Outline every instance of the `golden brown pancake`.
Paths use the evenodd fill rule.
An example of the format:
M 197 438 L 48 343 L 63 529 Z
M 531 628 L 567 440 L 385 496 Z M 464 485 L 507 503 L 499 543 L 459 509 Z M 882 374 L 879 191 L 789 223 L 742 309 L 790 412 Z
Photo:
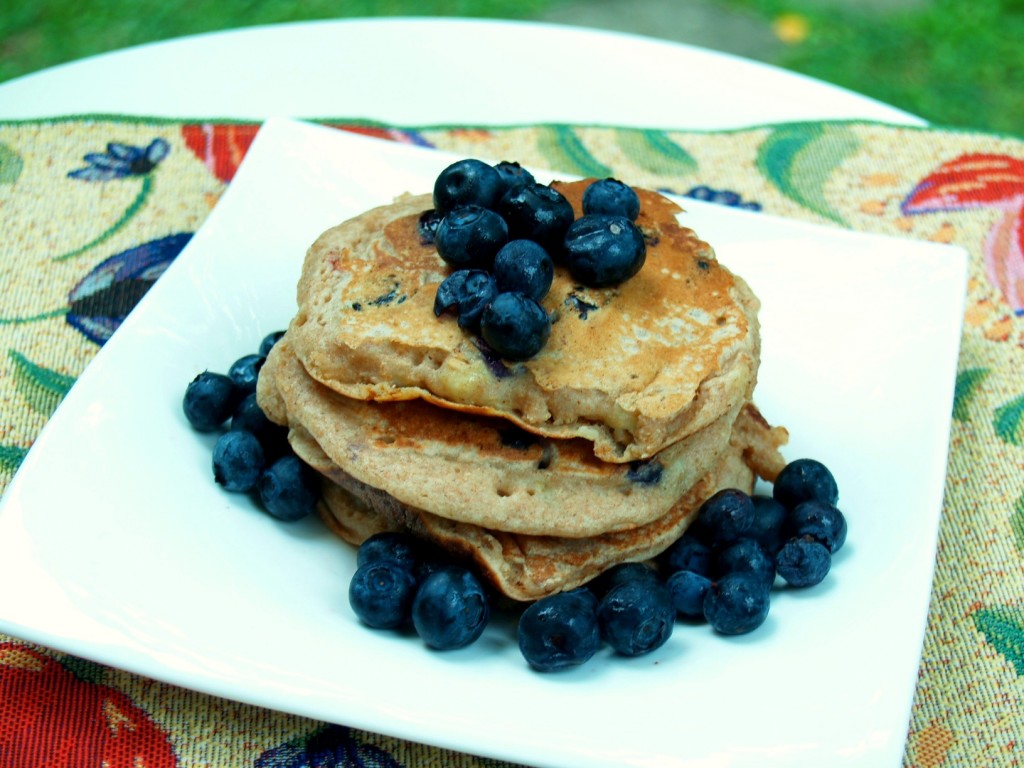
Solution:
M 309 434 L 337 468 L 358 482 L 383 491 L 410 506 L 455 521 L 522 534 L 582 537 L 641 526 L 664 515 L 692 485 L 715 467 L 728 444 L 741 403 L 737 403 L 725 415 L 645 461 L 628 464 L 604 462 L 594 456 L 591 442 L 577 438 L 556 440 L 527 433 L 504 420 L 440 408 L 421 399 L 382 403 L 357 400 L 338 394 L 312 379 L 292 351 L 290 330 L 272 350 L 260 374 L 258 394 L 262 408 L 272 420 Z
M 419 399 L 444 408 L 506 419 L 529 431 L 550 438 L 587 440 L 602 461 L 625 463 L 645 459 L 707 427 L 750 398 L 755 383 L 759 352 L 758 302 L 743 280 L 718 263 L 710 246 L 676 221 L 677 207 L 657 193 L 637 189 L 641 201 L 640 226 L 647 241 L 646 263 L 635 277 L 606 290 L 583 288 L 560 266 L 543 305 L 553 319 L 551 335 L 544 349 L 528 362 L 510 363 L 498 360 L 449 316 L 435 317 L 432 310 L 437 286 L 450 271 L 432 246 L 421 242 L 418 217 L 431 206 L 430 196 L 409 196 L 351 219 L 323 233 L 307 252 L 297 293 L 298 309 L 289 331 L 293 348 L 311 377 L 350 399 L 381 402 Z M 573 203 L 578 216 L 585 182 L 554 184 Z
M 716 491 L 726 487 L 752 492 L 756 471 L 747 461 L 750 456 L 770 457 L 768 464 L 782 464 L 777 445 L 784 432 L 770 430 L 760 417 L 749 414 L 739 419 L 745 426 L 734 433 L 734 439 L 713 471 L 701 478 L 662 517 L 634 529 L 581 538 L 523 535 L 452 521 L 403 504 L 379 490 L 365 485 L 339 471 L 308 435 L 293 431 L 292 442 L 300 456 L 326 476 L 319 512 L 329 527 L 344 540 L 358 547 L 369 536 L 385 530 L 409 531 L 473 562 L 500 592 L 516 600 L 533 600 L 582 585 L 616 563 L 649 560 L 662 552 L 686 530 L 702 503 Z

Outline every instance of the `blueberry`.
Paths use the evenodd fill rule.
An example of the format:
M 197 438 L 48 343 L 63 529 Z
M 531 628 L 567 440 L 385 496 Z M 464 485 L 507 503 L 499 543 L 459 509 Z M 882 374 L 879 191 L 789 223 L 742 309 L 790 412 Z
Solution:
M 770 587 L 775 580 L 775 563 L 773 558 L 757 540 L 747 537 L 741 537 L 719 552 L 715 562 L 718 577 L 732 573 L 748 573 L 764 583 L 765 587 Z
M 596 601 L 591 593 L 584 588 L 545 597 L 529 605 L 520 618 L 517 629 L 517 641 L 522 654 L 531 667 L 542 672 L 556 671 L 578 666 L 586 662 L 600 649 L 601 640 L 596 611 Z
M 584 214 L 607 214 L 627 217 L 630 221 L 635 221 L 639 214 L 640 208 L 639 198 L 635 191 L 628 185 L 614 178 L 608 178 L 593 182 L 585 189 L 582 200 L 582 209 Z
M 435 571 L 425 578 L 418 588 L 412 607 L 412 620 L 417 633 L 429 647 L 439 650 L 449 650 L 465 647 L 480 637 L 489 619 L 490 611 L 488 600 L 482 585 L 475 575 L 464 567 L 448 566 Z
M 420 216 L 417 223 L 417 227 L 420 237 L 420 243 L 425 246 L 434 245 L 436 241 L 436 232 L 443 215 L 434 208 L 424 211 Z
M 368 537 L 359 547 L 357 554 L 357 565 L 361 566 L 373 562 L 384 559 L 395 560 L 403 565 L 411 571 L 415 571 L 420 562 L 422 548 L 419 540 L 407 533 L 399 532 L 381 532 Z
M 443 214 L 460 205 L 478 205 L 485 208 L 493 209 L 498 202 L 504 190 L 501 175 L 494 167 L 476 159 L 465 159 L 453 163 L 441 172 L 436 179 L 433 192 L 434 207 Z
M 753 526 L 754 514 L 753 503 L 749 495 L 738 489 L 722 489 L 705 501 L 699 509 L 697 519 L 693 527 L 694 532 L 704 543 L 713 548 L 723 548 L 745 534 Z
M 251 432 L 234 430 L 225 433 L 220 436 L 214 446 L 212 460 L 214 480 L 227 491 L 246 492 L 255 487 L 264 468 L 265 462 L 264 452 L 257 438 Z
M 633 222 L 625 217 L 600 214 L 590 214 L 577 219 L 565 233 L 563 257 L 571 275 L 582 284 L 598 288 L 611 286 L 623 282 L 637 273 L 644 264 L 646 256 L 646 245 L 643 235 Z
M 710 549 L 692 533 L 688 531 L 673 543 L 662 555 L 660 560 L 665 571 L 670 574 L 679 571 L 691 571 L 705 576 L 710 574 L 712 559 Z
M 314 510 L 319 494 L 319 477 L 317 473 L 294 455 L 288 455 L 278 459 L 265 470 L 260 477 L 258 484 L 259 495 L 265 510 L 275 518 L 285 521 L 295 521 L 307 516 Z
M 508 228 L 503 218 L 493 211 L 474 205 L 462 205 L 454 208 L 443 218 L 437 228 L 435 242 L 438 253 L 445 262 L 456 268 L 473 267 L 489 269 L 497 252 L 508 241 Z
M 781 546 L 784 540 L 784 533 L 783 529 L 787 516 L 787 510 L 770 496 L 756 494 L 751 497 L 754 508 L 754 518 L 752 526 L 746 531 L 746 535 L 757 540 L 765 549 L 768 553 L 774 555 Z
M 251 432 L 259 441 L 266 458 L 279 457 L 289 450 L 287 438 L 287 428 L 270 421 L 258 404 L 256 393 L 249 393 L 239 404 L 235 410 L 230 423 L 230 429 Z
M 543 347 L 550 335 L 551 325 L 549 316 L 537 302 L 521 294 L 507 292 L 498 294 L 484 310 L 480 320 L 480 332 L 487 344 L 502 358 L 512 361 L 526 360 L 538 353 Z
M 743 573 L 733 573 L 713 582 L 705 597 L 704 604 L 704 617 L 717 632 L 728 635 L 742 634 L 754 630 L 764 622 L 769 611 L 770 599 L 770 591 L 762 582 L 752 575 Z
M 411 570 L 403 563 L 394 560 L 382 559 L 359 565 L 349 585 L 349 603 L 357 617 L 368 626 L 379 629 L 395 629 L 407 623 L 411 615 L 411 608 L 416 592 L 416 582 Z
M 422 583 L 425 579 L 435 572 L 451 566 L 451 558 L 450 554 L 425 542 L 420 542 L 422 548 L 414 571 L 418 583 Z
M 531 173 L 525 169 L 517 162 L 501 161 L 494 166 L 501 178 L 505 192 L 523 185 L 536 183 L 535 179 Z
M 694 199 L 710 202 L 715 194 L 715 190 L 705 185 L 699 185 L 690 189 L 685 195 Z
M 498 294 L 495 279 L 490 273 L 482 270 L 457 270 L 442 281 L 435 296 L 434 313 L 438 316 L 449 310 L 455 310 L 460 327 L 475 331 L 479 329 L 481 318 L 486 307 Z
M 751 201 L 743 201 L 739 194 L 730 190 L 717 190 L 704 185 L 700 185 L 690 189 L 684 196 L 705 201 L 748 210 L 760 211 L 762 207 L 759 203 Z
M 637 460 L 629 463 L 629 467 L 626 473 L 626 478 L 631 482 L 640 485 L 655 486 L 660 483 L 664 473 L 664 467 L 656 457 L 644 460 Z
M 676 611 L 669 590 L 663 583 L 641 579 L 633 579 L 620 584 L 607 593 L 598 606 L 598 618 L 602 639 L 609 643 L 617 653 L 628 656 L 635 656 L 651 652 L 664 644 L 673 633 Z
M 592 581 L 590 587 L 597 598 L 602 598 L 613 589 L 623 583 L 637 579 L 652 583 L 660 582 L 660 578 L 654 569 L 643 563 L 636 562 L 618 563 L 606 570 Z
M 205 371 L 194 378 L 187 386 L 183 400 L 183 411 L 190 424 L 199 431 L 212 431 L 224 424 L 231 415 L 242 398 L 242 393 L 230 378 L 223 374 Z
M 788 540 L 780 550 L 776 558 L 777 573 L 791 586 L 799 588 L 813 586 L 821 582 L 829 572 L 831 565 L 831 556 L 827 547 L 810 536 Z
M 686 619 L 697 620 L 703 619 L 704 615 L 703 608 L 705 597 L 712 584 L 711 580 L 705 575 L 687 570 L 679 570 L 670 575 L 666 582 L 674 605 L 678 614 Z
M 535 183 L 528 183 L 510 190 L 502 198 L 497 209 L 508 223 L 510 239 L 529 239 L 538 242 L 551 253 L 560 248 L 566 232 L 573 222 L 575 215 L 572 206 L 563 195 L 551 187 Z
M 246 394 L 255 392 L 258 378 L 259 372 L 265 362 L 265 357 L 258 354 L 248 354 L 235 361 L 228 370 L 228 377 L 233 381 L 240 391 Z
M 547 295 L 553 280 L 554 270 L 553 262 L 547 251 L 539 244 L 531 240 L 518 239 L 510 241 L 498 251 L 493 263 L 493 272 L 499 292 L 517 292 L 539 302 Z
M 790 513 L 786 527 L 789 534 L 797 537 L 810 536 L 827 547 L 831 554 L 837 552 L 845 542 L 847 534 L 847 522 L 842 512 L 833 505 L 815 500 L 801 502 Z
M 266 357 L 270 352 L 273 347 L 284 335 L 286 331 L 280 330 L 267 334 L 261 341 L 258 353 L 261 356 Z
M 802 502 L 813 499 L 834 505 L 838 502 L 838 487 L 832 474 L 825 465 L 813 459 L 797 459 L 786 465 L 776 478 L 773 489 L 773 497 L 790 511 Z

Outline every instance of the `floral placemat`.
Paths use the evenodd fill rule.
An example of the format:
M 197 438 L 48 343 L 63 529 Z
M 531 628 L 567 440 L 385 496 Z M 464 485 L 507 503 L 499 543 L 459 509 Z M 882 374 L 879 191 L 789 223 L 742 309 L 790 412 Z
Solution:
M 778 215 L 878 233 L 960 244 L 972 255 L 953 416 L 949 464 L 933 592 L 904 763 L 919 768 L 1024 764 L 1024 362 L 1024 140 L 964 131 L 855 122 L 779 124 L 722 132 L 644 130 L 603 126 L 387 127 L 356 120 L 326 119 L 319 122 L 370 135 L 470 155 L 508 158 L 565 173 L 625 178 L 636 184 Z M 259 127 L 253 123 L 112 116 L 77 116 L 0 124 L 0 490 L 6 487 L 48 417 L 105 340 L 195 233 L 227 186 Z M 289 768 L 339 766 L 502 766 L 506 764 L 248 706 L 168 685 L 0 635 L 0 763 L 7 766 Z M 31 584 L 6 584 L 4 589 L 31 589 Z

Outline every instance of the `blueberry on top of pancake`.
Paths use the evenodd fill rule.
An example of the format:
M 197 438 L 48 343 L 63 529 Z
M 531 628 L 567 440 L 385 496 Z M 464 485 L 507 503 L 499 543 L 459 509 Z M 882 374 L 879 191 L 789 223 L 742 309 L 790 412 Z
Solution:
M 676 220 L 679 207 L 655 192 L 636 190 L 642 205 L 636 223 L 647 245 L 643 268 L 624 282 L 600 288 L 582 286 L 565 266 L 556 266 L 551 286 L 541 303 L 552 323 L 544 348 L 528 359 L 494 365 L 493 352 L 446 314 L 438 319 L 432 311 L 438 287 L 453 271 L 421 235 L 420 218 L 434 204 L 430 195 L 407 196 L 329 229 L 308 249 L 298 289 L 298 310 L 291 327 L 292 346 L 309 374 L 321 384 L 347 397 L 369 401 L 423 400 L 442 408 L 503 418 L 539 436 L 587 439 L 600 460 L 624 463 L 646 458 L 705 427 L 751 396 L 759 358 L 758 302 L 743 280 L 718 263 L 710 246 Z M 590 181 L 551 184 L 581 217 L 583 193 Z

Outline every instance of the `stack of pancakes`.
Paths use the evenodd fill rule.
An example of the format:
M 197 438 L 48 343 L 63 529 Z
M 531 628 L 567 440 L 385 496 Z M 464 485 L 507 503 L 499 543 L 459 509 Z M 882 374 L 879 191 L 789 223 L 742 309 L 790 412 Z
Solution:
M 432 311 L 437 287 L 451 270 L 439 257 L 421 220 L 432 204 L 430 195 L 407 196 L 345 222 L 321 235 L 307 252 L 297 293 L 298 311 L 260 373 L 258 402 L 272 420 L 289 428 L 289 439 L 297 454 L 324 476 L 320 513 L 336 533 L 354 545 L 382 530 L 408 530 L 475 561 L 485 575 L 507 596 L 525 601 L 579 586 L 616 563 L 649 559 L 668 547 L 685 529 L 704 500 L 724 486 L 752 490 L 756 475 L 772 481 L 784 463 L 778 449 L 788 437 L 784 429 L 770 427 L 751 402 L 759 361 L 758 301 L 744 281 L 717 262 L 711 248 L 676 220 L 677 206 L 656 193 L 637 189 L 642 205 L 637 222 L 647 241 L 647 261 L 636 277 L 604 290 L 582 287 L 560 267 L 543 305 L 553 320 L 548 344 L 533 359 L 513 363 L 499 359 L 480 338 Z M 584 182 L 553 184 L 580 214 Z

